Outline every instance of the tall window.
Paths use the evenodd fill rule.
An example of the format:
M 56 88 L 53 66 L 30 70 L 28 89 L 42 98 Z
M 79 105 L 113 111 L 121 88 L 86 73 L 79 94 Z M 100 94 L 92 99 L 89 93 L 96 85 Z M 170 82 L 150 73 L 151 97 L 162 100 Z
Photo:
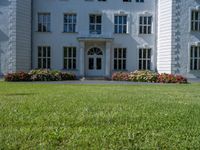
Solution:
M 193 10 L 191 14 L 191 29 L 192 31 L 196 31 L 200 32 L 200 11 L 195 11 Z
M 102 22 L 102 16 L 100 15 L 90 15 L 89 17 L 90 25 L 89 23 L 89 28 L 90 34 L 101 34 Z
M 190 55 L 190 70 L 200 70 L 200 46 L 191 46 Z
M 50 32 L 50 13 L 38 13 L 38 32 Z
M 139 23 L 139 34 L 151 34 L 152 32 L 152 16 L 140 16 Z
M 126 48 L 115 48 L 114 51 L 114 70 L 126 70 L 126 66 L 127 52 Z
M 114 27 L 114 32 L 117 33 L 127 33 L 127 16 L 123 15 L 116 15 L 114 19 L 115 26 Z
M 64 32 L 66 32 L 71 33 L 76 32 L 76 24 L 77 18 L 76 20 L 77 16 L 76 14 L 64 14 Z
M 140 48 L 142 49 L 139 49 L 139 70 L 150 70 L 151 68 L 151 49 L 144 48 Z
M 38 68 L 45 69 L 50 69 L 51 67 L 51 51 L 50 47 L 46 46 L 48 47 L 44 46 L 43 48 L 43 46 L 39 46 L 38 49 Z
M 66 69 L 71 70 L 76 69 L 76 47 L 64 47 L 64 69 Z

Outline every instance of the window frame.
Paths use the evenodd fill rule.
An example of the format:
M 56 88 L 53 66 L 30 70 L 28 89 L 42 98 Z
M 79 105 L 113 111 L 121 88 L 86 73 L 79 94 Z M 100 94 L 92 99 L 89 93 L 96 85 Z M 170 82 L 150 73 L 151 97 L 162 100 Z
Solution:
M 66 70 L 77 70 L 77 47 L 75 46 L 64 46 L 63 49 L 63 69 Z M 69 49 L 73 50 L 71 52 L 71 56 L 69 56 Z M 72 62 L 71 63 L 71 67 L 69 67 L 69 65 L 68 61 Z M 65 56 L 65 50 L 67 50 L 67 56 Z M 74 51 L 75 49 L 75 54 L 76 54 L 74 57 Z M 65 59 L 67 62 L 67 64 L 65 64 Z M 75 61 L 75 67 L 74 64 L 74 59 Z
M 51 61 L 51 57 L 52 53 L 51 46 L 38 46 L 37 49 L 37 68 L 40 69 L 51 69 L 52 62 Z M 46 61 L 46 67 L 44 67 L 44 58 Z M 41 51 L 41 56 L 39 56 L 39 47 Z M 39 58 L 41 60 L 41 64 L 39 68 Z M 44 53 L 44 49 L 46 50 L 45 54 L 46 52 L 46 58 L 43 53 Z M 50 55 L 51 56 L 48 56 L 48 52 Z M 49 60 L 49 65 L 48 63 Z
M 38 12 L 37 15 L 37 32 L 43 33 L 47 33 L 51 32 L 51 13 L 47 12 Z M 46 20 L 46 22 L 44 22 L 44 16 L 49 16 L 49 19 Z M 40 22 L 40 15 L 42 15 L 42 22 Z M 46 29 L 47 28 L 45 32 L 43 26 L 46 25 Z M 39 28 L 40 25 L 38 24 L 41 24 L 41 30 L 39 30 L 40 26 Z
M 154 28 L 153 24 L 154 22 L 153 18 L 154 18 L 153 14 L 149 13 L 140 14 L 142 13 L 138 14 L 138 35 L 150 35 L 154 34 Z M 142 32 L 144 33 L 140 33 L 140 24 L 141 26 L 140 21 L 140 17 L 144 17 L 142 18 L 147 17 L 148 18 L 151 17 L 151 25 L 146 24 L 148 25 L 146 25 L 142 24 L 143 28 L 145 25 L 147 28 L 147 33 Z M 150 25 L 151 29 L 150 27 L 151 31 L 152 32 L 148 33 L 148 28 Z M 148 19 L 147 18 L 147 23 L 148 23 Z M 143 22 L 144 24 L 144 20 L 143 18 Z M 143 30 L 144 32 L 144 27 Z
M 75 13 L 64 13 L 63 16 L 63 33 L 77 33 L 77 14 Z M 73 22 L 71 23 L 65 23 L 65 17 L 66 15 L 70 15 L 74 17 L 75 15 L 76 19 L 76 22 L 74 23 L 74 19 L 72 17 Z M 75 29 L 73 28 L 73 31 L 65 31 L 65 25 L 69 25 L 67 26 L 72 25 L 72 28 L 73 26 L 74 25 L 75 25 Z M 69 27 L 68 26 L 68 28 L 69 28 Z
M 129 27 L 128 24 L 128 14 L 114 14 L 114 34 L 124 34 L 128 34 L 129 29 L 127 28 Z M 122 17 L 122 24 L 119 24 L 119 17 Z M 116 25 L 115 21 L 115 17 L 118 17 L 118 22 Z M 122 26 L 122 32 L 119 32 L 119 26 Z M 126 32 L 124 33 L 123 31 L 123 27 L 126 26 Z M 126 24 L 124 24 L 124 20 L 123 17 L 126 17 Z M 117 25 L 118 32 L 115 32 L 115 28 Z
M 138 59 L 137 57 L 138 61 L 137 64 L 138 62 L 138 70 L 148 70 L 152 70 L 152 57 L 153 51 L 151 47 L 139 47 L 138 50 Z M 143 54 L 144 50 L 150 50 L 150 58 L 148 58 L 149 51 L 146 52 L 146 56 L 147 57 L 143 58 L 144 55 Z M 146 65 L 146 69 L 144 69 L 143 63 L 145 60 Z M 142 54 L 141 55 L 143 57 L 140 58 L 140 50 L 142 50 Z M 150 62 L 149 66 L 150 66 L 148 69 L 148 60 Z M 142 62 L 141 67 L 140 69 L 140 60 Z
M 127 69 L 127 60 L 128 62 L 127 56 L 128 52 L 127 48 L 123 47 L 124 48 L 120 47 L 115 47 L 113 50 L 113 70 L 116 71 L 126 71 Z M 121 49 L 121 59 L 119 56 L 119 49 Z M 117 57 L 115 57 L 115 50 L 117 50 Z M 119 66 L 119 65 L 119 61 L 121 61 L 121 70 Z M 125 52 L 126 57 L 123 57 L 124 53 L 123 51 L 125 50 L 126 54 Z M 117 61 L 117 65 L 115 69 L 115 61 Z M 125 68 L 124 65 L 124 60 L 125 62 Z

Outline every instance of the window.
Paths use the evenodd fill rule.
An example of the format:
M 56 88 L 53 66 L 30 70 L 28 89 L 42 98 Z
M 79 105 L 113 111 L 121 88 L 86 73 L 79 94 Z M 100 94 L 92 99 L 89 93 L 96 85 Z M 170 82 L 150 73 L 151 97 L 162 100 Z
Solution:
M 101 32 L 102 24 L 101 26 L 102 20 L 102 16 L 100 15 L 91 15 L 89 16 L 89 20 L 90 24 L 89 22 L 89 28 L 90 34 L 101 34 Z
M 77 64 L 76 59 L 76 47 L 64 47 L 64 69 L 71 70 L 77 69 L 76 68 L 76 62 Z
M 139 70 L 150 70 L 151 68 L 151 49 L 144 48 L 140 48 L 142 49 L 139 49 Z
M 50 69 L 51 67 L 51 52 L 50 47 L 43 46 L 45 47 L 39 46 L 38 49 L 38 68 L 41 69 Z
M 114 24 L 115 22 L 114 28 L 114 32 L 117 33 L 127 33 L 127 16 L 123 15 L 116 15 L 114 18 Z
M 137 3 L 141 3 L 142 2 L 143 4 L 144 0 L 136 0 Z
M 123 2 L 132 2 L 132 0 L 123 0 Z
M 150 16 L 140 16 L 139 23 L 139 34 L 151 34 L 152 32 L 152 17 Z
M 193 10 L 191 14 L 191 31 L 196 31 L 200 32 L 200 11 L 195 11 Z
M 38 13 L 38 32 L 50 32 L 50 14 L 48 13 Z
M 115 48 L 114 51 L 114 70 L 126 70 L 126 64 L 127 52 L 126 48 Z
M 64 32 L 71 33 L 77 32 L 76 31 L 76 23 L 77 19 L 75 18 L 77 18 L 76 14 L 64 14 Z
M 191 46 L 190 55 L 190 70 L 200 70 L 200 46 Z

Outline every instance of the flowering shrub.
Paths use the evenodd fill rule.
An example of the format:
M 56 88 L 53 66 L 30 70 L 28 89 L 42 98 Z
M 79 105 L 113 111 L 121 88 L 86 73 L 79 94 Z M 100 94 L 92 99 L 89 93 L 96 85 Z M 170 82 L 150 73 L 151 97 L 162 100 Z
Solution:
M 157 80 L 157 76 L 158 74 L 154 72 L 150 71 L 134 71 L 136 72 L 131 72 L 129 76 L 129 80 L 131 81 L 140 82 L 156 82 Z
M 71 80 L 75 80 L 76 78 L 77 77 L 73 74 L 64 72 L 57 71 L 45 70 L 33 70 L 28 73 L 23 72 L 17 73 L 12 73 L 8 74 L 4 77 L 5 79 L 5 81 L 58 81 Z
M 126 72 L 117 72 L 112 75 L 112 80 L 119 81 L 129 81 L 129 79 L 130 73 Z
M 180 75 L 176 75 L 163 73 L 164 74 L 159 74 L 157 78 L 157 82 L 160 83 L 187 83 L 187 79 L 184 77 Z
M 8 73 L 7 76 L 6 74 L 4 78 L 5 80 L 6 81 L 30 81 L 31 80 L 31 76 L 27 73 L 23 72 L 18 72 L 14 73 Z
M 187 79 L 184 77 L 180 75 L 166 74 L 159 74 L 155 72 L 149 71 L 136 71 L 134 72 L 129 72 L 131 73 L 125 72 L 118 72 L 113 74 L 112 76 L 112 80 L 119 81 L 128 81 L 141 82 L 145 82 L 162 83 L 187 83 Z

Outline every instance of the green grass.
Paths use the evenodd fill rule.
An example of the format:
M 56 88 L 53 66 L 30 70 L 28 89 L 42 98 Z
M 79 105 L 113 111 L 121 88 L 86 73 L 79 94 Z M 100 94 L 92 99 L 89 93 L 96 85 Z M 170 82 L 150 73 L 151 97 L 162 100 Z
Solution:
M 0 82 L 0 149 L 93 149 L 183 149 L 200 149 L 200 84 L 176 85 L 55 85 L 10 83 Z

